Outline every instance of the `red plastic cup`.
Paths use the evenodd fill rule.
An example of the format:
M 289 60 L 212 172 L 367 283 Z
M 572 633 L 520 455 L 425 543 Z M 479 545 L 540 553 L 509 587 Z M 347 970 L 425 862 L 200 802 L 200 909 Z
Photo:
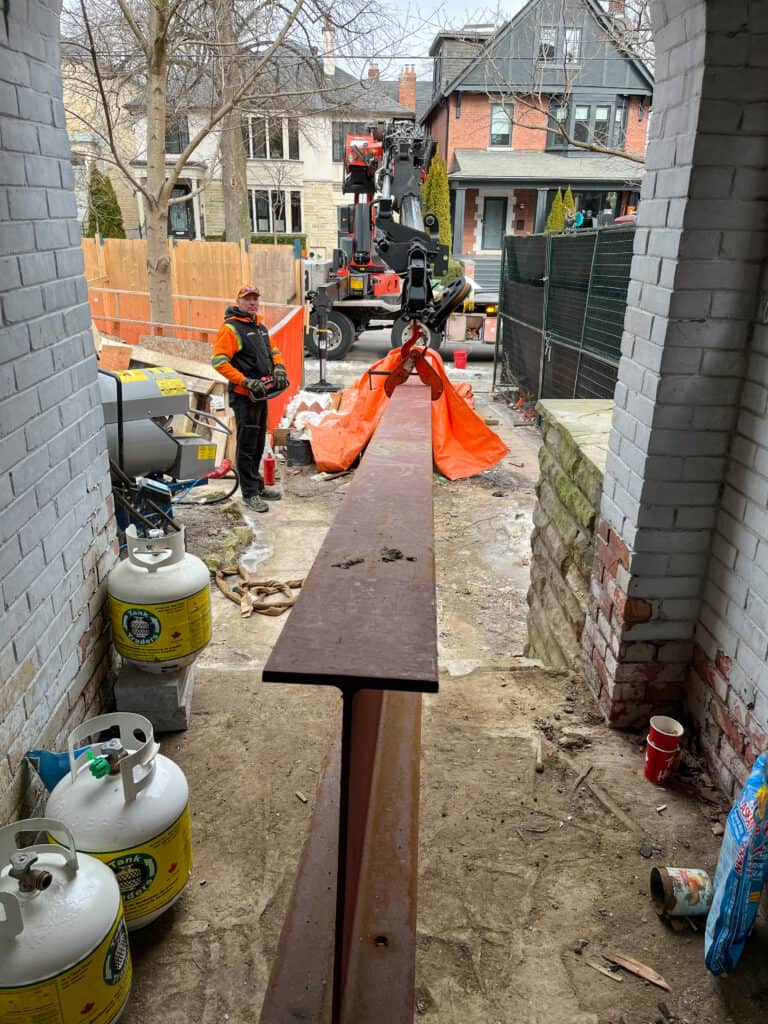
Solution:
M 650 718 L 648 741 L 652 743 L 660 750 L 667 752 L 676 752 L 680 745 L 684 730 L 682 725 L 673 718 L 665 716 L 655 716 Z
M 661 750 L 649 738 L 646 745 L 646 750 L 644 770 L 644 775 L 648 780 L 657 785 L 664 785 L 672 771 L 674 763 L 677 757 L 677 750 L 669 751 Z
M 460 369 L 465 369 L 467 365 L 467 357 L 468 355 L 466 350 L 455 350 L 453 356 L 453 360 L 455 368 Z

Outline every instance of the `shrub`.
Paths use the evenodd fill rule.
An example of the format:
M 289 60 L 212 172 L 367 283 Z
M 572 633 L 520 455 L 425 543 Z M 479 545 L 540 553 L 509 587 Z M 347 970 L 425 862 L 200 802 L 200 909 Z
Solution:
M 88 204 L 89 211 L 86 237 L 93 237 L 98 233 L 104 238 L 126 238 L 122 214 L 111 180 L 93 165 L 89 181 Z

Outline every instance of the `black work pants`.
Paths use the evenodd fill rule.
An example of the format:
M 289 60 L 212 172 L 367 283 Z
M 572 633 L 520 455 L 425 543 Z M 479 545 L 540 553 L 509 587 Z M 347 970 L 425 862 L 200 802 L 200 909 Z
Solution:
M 259 468 L 265 446 L 267 426 L 267 400 L 253 402 L 249 397 L 233 393 L 229 398 L 235 415 L 237 436 L 236 468 L 240 477 L 240 485 L 243 498 L 247 499 L 259 494 L 263 490 L 264 484 Z

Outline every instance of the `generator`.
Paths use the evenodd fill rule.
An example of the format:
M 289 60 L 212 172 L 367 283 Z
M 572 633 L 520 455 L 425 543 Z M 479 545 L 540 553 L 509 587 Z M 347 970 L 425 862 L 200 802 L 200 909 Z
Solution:
M 180 493 L 205 484 L 211 479 L 233 474 L 236 488 L 238 483 L 230 459 L 216 466 L 216 444 L 192 431 L 180 432 L 173 429 L 173 417 L 185 416 L 193 426 L 201 426 L 215 432 L 232 433 L 221 420 L 209 413 L 190 409 L 186 386 L 178 372 L 169 367 L 148 367 L 115 372 L 99 368 L 98 375 L 119 528 L 124 531 L 129 522 L 144 530 L 172 524 L 171 506 Z

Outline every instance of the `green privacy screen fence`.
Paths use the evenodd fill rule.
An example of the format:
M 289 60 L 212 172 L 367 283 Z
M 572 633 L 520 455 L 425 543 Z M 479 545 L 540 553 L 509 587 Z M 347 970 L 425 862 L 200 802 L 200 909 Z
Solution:
M 497 353 L 497 377 L 501 385 L 518 386 L 525 398 L 612 398 L 616 382 L 635 230 L 633 226 L 557 235 L 512 236 L 505 238 L 501 274 L 500 299 L 501 338 Z

